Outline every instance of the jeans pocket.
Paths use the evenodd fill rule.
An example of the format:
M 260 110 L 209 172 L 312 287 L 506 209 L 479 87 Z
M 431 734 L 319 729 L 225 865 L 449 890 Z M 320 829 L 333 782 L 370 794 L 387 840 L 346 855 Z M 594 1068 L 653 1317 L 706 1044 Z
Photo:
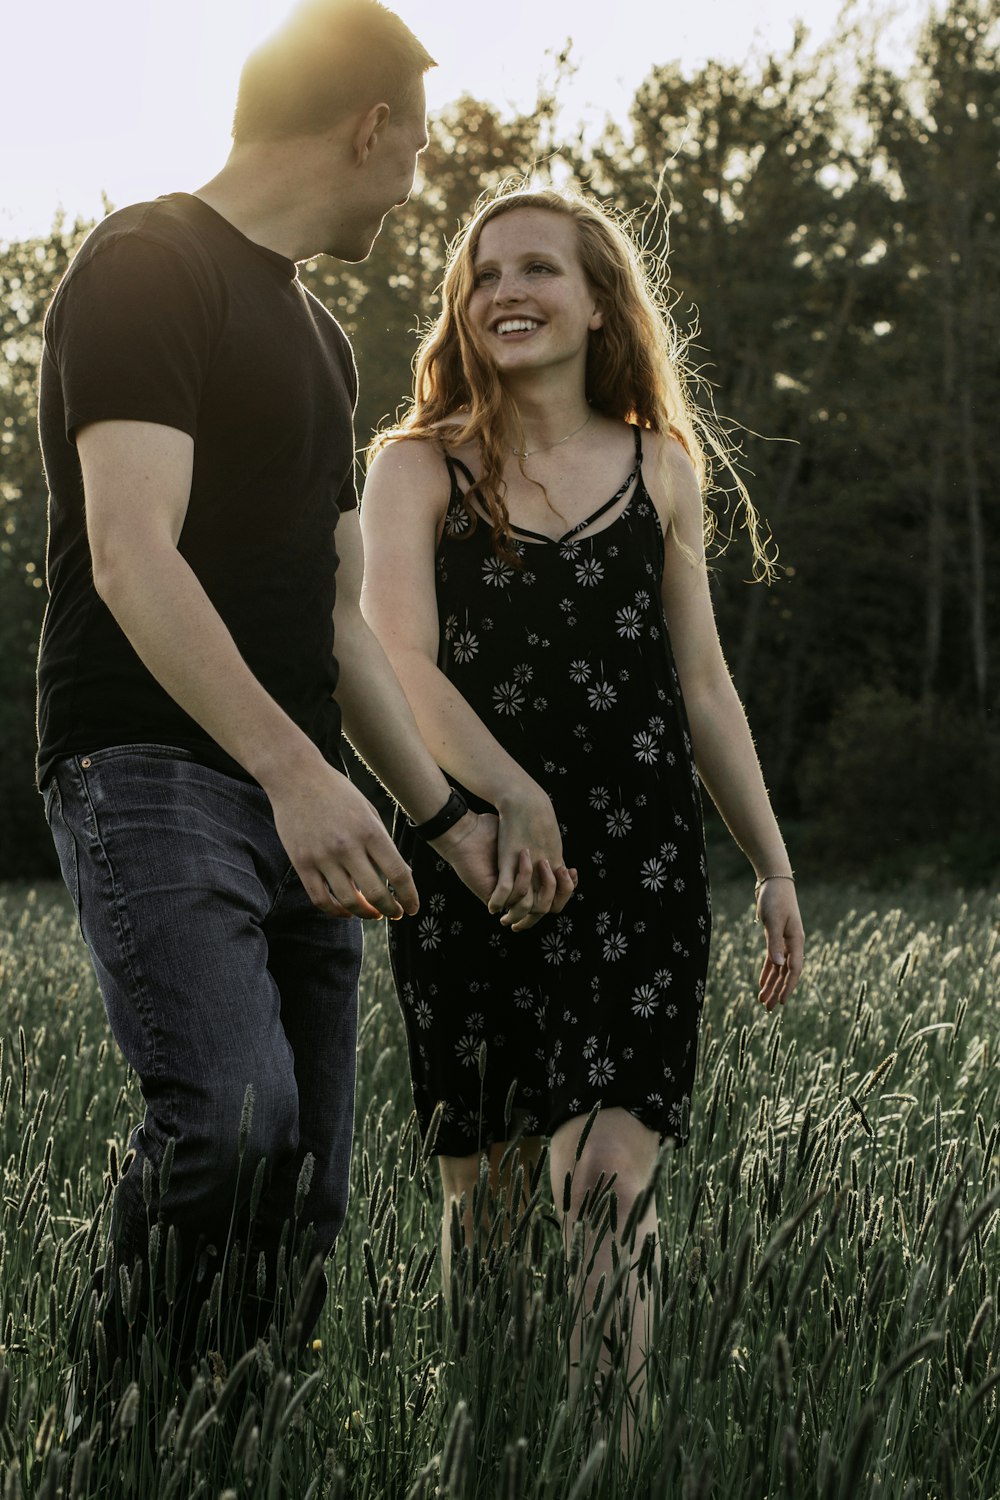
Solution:
M 64 816 L 62 795 L 57 772 L 53 772 L 43 792 L 45 813 L 49 825 L 63 877 L 77 915 L 77 920 L 82 932 L 78 849 L 76 839 Z
M 159 743 L 134 742 L 107 746 L 76 758 L 82 769 L 87 770 L 108 761 L 124 758 L 140 757 L 145 760 L 181 760 L 190 762 L 195 759 L 191 752 L 181 748 Z

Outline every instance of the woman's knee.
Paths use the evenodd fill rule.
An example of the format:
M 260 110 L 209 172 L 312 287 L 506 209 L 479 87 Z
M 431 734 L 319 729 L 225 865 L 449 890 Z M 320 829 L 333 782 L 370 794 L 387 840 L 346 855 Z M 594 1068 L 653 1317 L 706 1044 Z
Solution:
M 471 1209 L 472 1199 L 483 1171 L 484 1158 L 478 1154 L 468 1156 L 458 1157 L 439 1155 L 438 1162 L 442 1184 L 445 1214 L 450 1214 L 452 1202 L 458 1202 L 464 1197 L 466 1201 L 467 1209 Z
M 582 1118 L 569 1121 L 555 1132 L 552 1143 L 552 1184 L 557 1207 L 572 1219 L 593 1212 L 604 1199 L 614 1196 L 619 1220 L 630 1212 L 633 1205 L 650 1184 L 659 1145 L 658 1136 L 624 1109 L 608 1109 L 598 1116 L 581 1151 L 579 1143 L 586 1122 Z

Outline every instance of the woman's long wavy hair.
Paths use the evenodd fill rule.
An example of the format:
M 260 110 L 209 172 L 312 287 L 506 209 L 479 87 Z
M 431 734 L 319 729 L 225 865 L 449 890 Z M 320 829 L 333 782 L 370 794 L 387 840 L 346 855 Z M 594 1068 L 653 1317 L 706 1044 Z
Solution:
M 524 450 L 525 440 L 516 404 L 504 389 L 495 362 L 479 345 L 467 311 L 475 285 L 475 262 L 482 230 L 492 220 L 520 209 L 541 209 L 568 217 L 576 224 L 580 263 L 603 316 L 603 327 L 590 333 L 586 367 L 586 400 L 600 413 L 679 440 L 691 460 L 704 494 L 714 487 L 713 474 L 720 466 L 727 476 L 726 491 L 735 490 L 754 553 L 754 576 L 767 577 L 774 571 L 756 511 L 733 462 L 733 446 L 722 433 L 709 399 L 702 410 L 689 394 L 692 377 L 685 361 L 685 343 L 670 313 L 664 261 L 641 250 L 623 222 L 600 203 L 575 192 L 504 187 L 483 200 L 449 247 L 438 318 L 425 334 L 414 359 L 414 400 L 399 422 L 377 433 L 368 451 L 369 461 L 387 443 L 404 438 L 434 441 L 453 448 L 475 442 L 481 455 L 481 475 L 470 495 L 489 519 L 495 552 L 516 561 L 505 498 L 504 467 L 512 449 Z M 706 542 L 716 533 L 712 511 L 705 507 Z M 471 532 L 479 519 L 467 496 Z

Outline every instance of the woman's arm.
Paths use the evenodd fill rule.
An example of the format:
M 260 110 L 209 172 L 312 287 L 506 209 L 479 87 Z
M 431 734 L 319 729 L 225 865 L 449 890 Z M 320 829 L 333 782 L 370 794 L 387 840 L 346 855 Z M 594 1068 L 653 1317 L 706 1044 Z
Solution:
M 470 790 L 498 809 L 498 882 L 489 906 L 494 912 L 525 903 L 527 865 L 521 853 L 527 849 L 530 862 L 530 904 L 534 915 L 561 910 L 572 894 L 576 878 L 565 866 L 557 821 L 548 796 L 497 741 L 438 667 L 438 619 L 435 589 L 435 552 L 448 498 L 445 468 L 439 451 L 430 443 L 411 441 L 392 444 L 379 454 L 368 473 L 360 515 L 365 558 L 361 611 L 389 659 L 411 705 L 422 738 L 437 764 Z M 522 919 L 510 922 L 518 931 L 532 922 Z
M 767 953 L 760 977 L 760 997 L 769 1010 L 788 998 L 801 975 L 804 937 L 793 881 L 765 877 L 791 875 L 791 866 L 770 802 L 744 710 L 723 657 L 712 606 L 704 554 L 702 501 L 692 466 L 679 442 L 647 436 L 644 472 L 650 494 L 664 523 L 666 542 L 663 581 L 663 604 L 689 721 L 698 773 L 734 838 L 751 863 L 761 884 L 756 905 L 767 934 Z

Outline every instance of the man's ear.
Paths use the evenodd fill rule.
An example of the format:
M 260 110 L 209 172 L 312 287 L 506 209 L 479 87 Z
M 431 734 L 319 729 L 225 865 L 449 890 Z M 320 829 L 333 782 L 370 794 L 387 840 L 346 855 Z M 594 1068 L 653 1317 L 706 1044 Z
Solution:
M 356 165 L 362 165 L 376 146 L 380 135 L 384 129 L 390 117 L 390 107 L 384 103 L 378 103 L 358 119 L 351 138 L 352 150 Z

